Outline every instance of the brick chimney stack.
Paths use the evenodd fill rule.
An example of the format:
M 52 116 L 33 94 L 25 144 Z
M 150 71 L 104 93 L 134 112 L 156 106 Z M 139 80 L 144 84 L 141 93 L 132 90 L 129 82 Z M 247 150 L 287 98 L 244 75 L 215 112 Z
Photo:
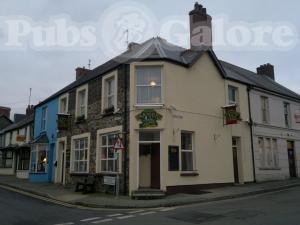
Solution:
M 190 41 L 191 49 L 194 50 L 202 50 L 206 48 L 212 48 L 212 18 L 211 16 L 207 14 L 206 8 L 205 8 L 197 2 L 196 2 L 194 6 L 194 9 L 189 13 L 190 19 Z
M 75 69 L 76 71 L 76 80 L 80 79 L 81 78 L 87 74 L 90 70 L 85 68 L 86 67 L 80 68 L 82 67 L 79 67 Z
M 7 107 L 0 106 L 0 116 L 3 115 L 7 117 L 8 118 L 10 118 L 11 109 Z
M 257 74 L 261 75 L 265 75 L 269 77 L 270 79 L 275 80 L 275 76 L 274 67 L 272 64 L 268 63 L 267 64 L 261 65 L 261 66 L 257 68 Z
M 26 110 L 26 116 L 29 116 L 33 114 L 34 112 L 34 106 L 32 105 L 28 105 L 27 109 Z

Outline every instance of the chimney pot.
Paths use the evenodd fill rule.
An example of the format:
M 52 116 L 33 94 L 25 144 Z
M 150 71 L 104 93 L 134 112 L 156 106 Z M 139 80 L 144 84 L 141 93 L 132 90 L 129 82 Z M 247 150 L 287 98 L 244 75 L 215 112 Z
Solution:
M 86 67 L 80 68 L 82 67 L 79 67 L 75 69 L 76 71 L 76 80 L 80 79 L 81 78 L 87 74 L 90 70 L 85 68 Z
M 262 75 L 264 75 L 268 77 L 273 80 L 275 80 L 275 76 L 274 67 L 272 64 L 268 63 L 267 64 L 261 65 L 261 66 L 257 68 L 257 74 Z

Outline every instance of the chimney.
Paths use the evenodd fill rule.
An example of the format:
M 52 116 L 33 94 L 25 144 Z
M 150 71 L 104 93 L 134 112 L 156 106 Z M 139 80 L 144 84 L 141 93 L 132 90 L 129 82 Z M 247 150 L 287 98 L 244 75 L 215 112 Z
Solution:
M 0 116 L 3 115 L 7 117 L 8 118 L 10 118 L 10 115 L 11 109 L 7 107 L 0 106 Z
M 87 74 L 90 70 L 85 68 L 86 67 L 80 68 L 82 67 L 78 67 L 77 69 L 76 67 L 76 80 L 80 79 L 81 78 Z
M 261 66 L 257 68 L 257 74 L 262 75 L 268 76 L 270 79 L 275 80 L 275 76 L 274 67 L 272 64 L 268 63 L 267 64 L 261 65 Z
M 212 18 L 211 16 L 207 14 L 206 8 L 205 8 L 197 2 L 196 2 L 194 6 L 194 9 L 189 13 L 190 19 L 190 41 L 191 49 L 194 50 L 202 50 L 208 48 L 212 48 Z
M 27 109 L 26 110 L 26 115 L 27 117 L 33 114 L 34 112 L 34 106 L 32 105 L 28 105 Z

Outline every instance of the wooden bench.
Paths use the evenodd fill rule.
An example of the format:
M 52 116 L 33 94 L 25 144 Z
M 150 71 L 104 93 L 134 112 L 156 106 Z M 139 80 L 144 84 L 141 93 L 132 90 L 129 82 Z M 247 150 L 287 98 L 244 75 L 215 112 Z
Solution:
M 76 184 L 76 188 L 75 191 L 77 192 L 81 191 L 85 194 L 87 193 L 91 193 L 95 192 L 96 188 L 96 180 L 94 176 L 90 175 L 88 177 L 82 180 L 77 182 Z

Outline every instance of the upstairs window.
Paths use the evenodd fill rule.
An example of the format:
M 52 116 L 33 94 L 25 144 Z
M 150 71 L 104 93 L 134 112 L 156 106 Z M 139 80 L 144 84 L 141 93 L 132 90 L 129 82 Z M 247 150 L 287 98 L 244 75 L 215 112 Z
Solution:
M 137 100 L 136 100 L 138 105 L 153 105 L 162 104 L 162 67 L 158 66 L 142 66 L 136 68 L 136 82 Z
M 269 99 L 267 97 L 261 96 L 261 104 L 262 118 L 262 122 L 265 123 L 269 123 Z
M 86 85 L 77 90 L 76 107 L 76 115 L 77 119 L 79 118 L 86 119 L 87 115 L 87 111 L 88 93 L 88 86 Z
M 47 121 L 47 117 L 48 111 L 47 107 L 43 107 L 45 108 L 42 108 L 42 112 L 41 125 L 41 130 L 44 131 L 46 130 Z
M 61 97 L 59 101 L 59 113 L 62 114 L 68 114 L 68 95 L 65 95 Z
M 291 121 L 290 110 L 290 104 L 285 102 L 284 105 L 284 113 L 285 125 L 288 129 L 291 125 Z
M 228 86 L 228 102 L 230 105 L 234 105 L 238 104 L 238 88 L 237 88 L 233 86 Z
M 112 112 L 116 110 L 117 106 L 117 75 L 115 74 L 104 76 L 102 82 L 103 86 L 102 97 L 102 111 L 105 112 Z

